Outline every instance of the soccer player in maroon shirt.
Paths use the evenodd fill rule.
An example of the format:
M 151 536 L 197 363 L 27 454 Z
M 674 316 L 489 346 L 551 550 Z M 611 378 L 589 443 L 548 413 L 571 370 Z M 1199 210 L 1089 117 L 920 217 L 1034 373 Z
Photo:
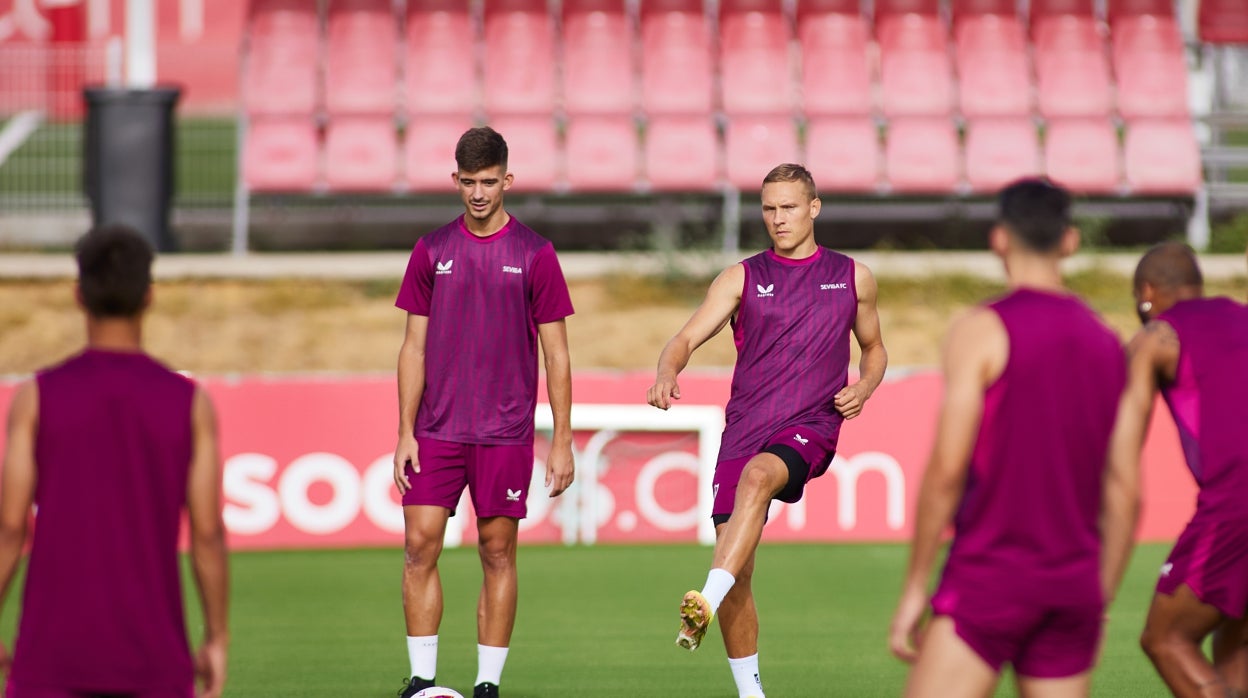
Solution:
M 33 502 L 37 513 L 16 644 L 6 692 L 7 698 L 76 698 L 105 695 L 132 698 L 192 698 L 196 672 L 204 680 L 200 697 L 220 697 L 226 672 L 228 579 L 215 415 L 209 396 L 189 379 L 165 367 L 144 352 L 141 339 L 143 316 L 150 303 L 152 249 L 137 232 L 121 226 L 106 226 L 89 232 L 77 242 L 77 299 L 86 316 L 86 349 L 18 387 L 10 407 L 4 467 L 0 484 L 0 591 L 8 592 L 25 540 Z M 178 539 L 183 512 L 188 517 L 192 568 L 203 608 L 205 637 L 194 660 L 188 647 L 179 570 Z M 0 668 L 8 669 L 9 660 L 0 646 Z
M 1134 294 L 1144 327 L 1129 344 L 1129 384 L 1120 409 L 1118 441 L 1131 472 L 1138 473 L 1141 449 L 1158 392 L 1165 398 L 1177 428 L 1187 464 L 1200 488 L 1195 512 L 1162 568 L 1140 643 L 1168 686 L 1178 696 L 1227 696 L 1248 694 L 1248 509 L 1248 440 L 1243 433 L 1248 421 L 1248 306 L 1228 298 L 1204 298 L 1202 275 L 1192 249 L 1179 243 L 1164 243 L 1149 250 L 1140 261 L 1134 278 Z M 1212 635 L 1213 663 L 1206 658 L 1201 648 L 1207 636 Z M 1119 579 L 1126 560 L 1124 555 L 1112 573 Z
M 758 617 L 750 582 L 767 510 L 771 501 L 798 502 L 808 481 L 824 473 L 833 459 L 842 421 L 857 416 L 883 378 L 887 362 L 876 305 L 877 284 L 867 266 L 815 243 L 814 223 L 821 206 L 811 174 L 802 165 L 782 164 L 767 174 L 762 184 L 762 213 L 773 247 L 723 271 L 712 284 L 702 305 L 665 347 L 659 359 L 656 380 L 647 395 L 649 404 L 664 410 L 681 397 L 677 379 L 694 350 L 731 323 L 738 352 L 714 482 L 713 518 L 718 538 L 705 588 L 687 592 L 680 606 L 681 623 L 676 644 L 696 650 L 715 615 L 719 617 L 731 669 L 741 697 L 764 696 L 758 666 Z M 851 331 L 861 347 L 860 380 L 848 383 Z
M 1101 634 L 1105 595 L 1101 574 L 1102 558 L 1121 555 L 1134 526 L 1129 517 L 1115 516 L 1118 488 L 1104 486 L 1118 474 L 1107 466 L 1111 437 L 1126 376 L 1125 356 L 1116 334 L 1062 282 L 1060 260 L 1078 250 L 1079 236 L 1070 219 L 1070 193 L 1043 180 L 1025 179 L 1006 187 L 999 196 L 999 220 L 990 234 L 990 247 L 1003 260 L 1010 289 L 1003 297 L 973 308 L 953 323 L 943 348 L 944 392 L 933 450 L 920 487 L 910 560 L 890 634 L 892 652 L 913 664 L 905 696 L 953 698 L 991 695 L 1004 664 L 1012 664 L 1022 696 L 1086 696 Z M 953 523 L 955 534 L 938 587 L 929 600 L 933 616 L 919 641 L 919 626 L 929 602 L 928 585 L 945 529 Z
M 465 206 L 464 215 L 418 240 L 395 304 L 407 312 L 406 333 L 398 359 L 399 421 L 394 478 L 403 499 L 406 534 L 403 592 L 411 675 L 400 696 L 410 696 L 434 683 L 443 597 L 437 567 L 447 522 L 467 486 L 478 518 L 479 552 L 485 578 L 478 606 L 478 674 L 473 698 L 496 697 L 516 615 L 517 595 L 516 556 L 518 521 L 525 516 L 534 462 L 534 415 L 537 399 L 538 343 L 544 357 L 554 430 L 544 481 L 552 498 L 572 484 L 571 382 L 565 318 L 573 313 L 567 286 L 551 243 L 509 215 L 504 206 L 504 193 L 512 184 L 504 138 L 488 127 L 467 130 L 456 146 L 457 171 L 451 175 Z

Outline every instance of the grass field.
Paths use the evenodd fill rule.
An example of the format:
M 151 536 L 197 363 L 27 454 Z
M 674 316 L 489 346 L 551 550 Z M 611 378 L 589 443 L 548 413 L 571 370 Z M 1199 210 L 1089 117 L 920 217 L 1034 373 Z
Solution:
M 735 695 L 718 632 L 713 628 L 706 644 L 693 655 L 675 647 L 675 608 L 682 593 L 704 581 L 710 549 L 683 546 L 524 547 L 520 557 L 521 607 L 502 687 L 507 698 L 543 698 L 553 696 L 692 698 Z M 394 696 L 407 669 L 398 581 L 401 551 L 372 550 L 242 553 L 233 554 L 232 646 L 228 696 L 242 698 L 313 696 L 342 698 Z M 770 696 L 898 696 L 907 672 L 886 650 L 886 634 L 907 550 L 901 545 L 765 545 L 759 550 L 755 585 L 763 623 L 761 646 L 763 679 Z M 1165 696 L 1163 687 L 1136 644 L 1155 576 L 1168 548 L 1149 544 L 1138 549 L 1110 622 L 1104 655 L 1093 690 L 1095 696 Z M 469 692 L 475 675 L 475 603 L 481 572 L 473 549 L 446 550 L 441 566 L 446 599 L 439 654 L 439 682 Z M 11 596 L 0 629 L 6 642 L 12 638 L 18 595 Z M 190 604 L 192 636 L 199 637 L 195 604 Z M 997 695 L 1016 695 L 1007 681 Z

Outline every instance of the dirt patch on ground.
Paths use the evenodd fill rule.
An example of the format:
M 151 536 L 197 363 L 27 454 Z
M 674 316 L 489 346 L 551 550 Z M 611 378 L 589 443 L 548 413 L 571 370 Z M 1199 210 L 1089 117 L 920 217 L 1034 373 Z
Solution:
M 277 281 L 192 281 L 159 283 L 145 338 L 150 351 L 174 367 L 202 374 L 274 372 L 393 372 L 403 327 L 403 313 L 392 306 L 398 281 L 372 282 Z M 677 331 L 700 301 L 709 279 L 611 278 L 570 284 L 577 315 L 569 319 L 569 339 L 575 368 L 652 370 L 664 343 Z M 83 323 L 74 303 L 71 282 L 0 282 L 0 374 L 24 374 L 74 353 L 84 340 Z M 892 367 L 932 366 L 937 362 L 940 341 L 950 319 L 967 306 L 1003 290 L 999 284 L 966 277 L 948 277 L 928 280 L 881 280 L 881 318 Z M 1088 272 L 1069 279 L 1125 338 L 1136 326 L 1126 278 Z M 736 354 L 729 333 L 724 331 L 695 354 L 692 367 L 730 367 Z M 1245 298 L 1243 279 L 1211 286 L 1210 292 Z

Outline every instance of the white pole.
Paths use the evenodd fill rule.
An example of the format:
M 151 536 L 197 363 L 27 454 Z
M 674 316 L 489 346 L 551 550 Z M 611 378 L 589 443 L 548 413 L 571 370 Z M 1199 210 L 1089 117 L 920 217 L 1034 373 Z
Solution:
M 148 89 L 156 84 L 156 49 L 155 42 L 156 10 L 154 0 L 126 0 L 126 86 L 133 89 Z

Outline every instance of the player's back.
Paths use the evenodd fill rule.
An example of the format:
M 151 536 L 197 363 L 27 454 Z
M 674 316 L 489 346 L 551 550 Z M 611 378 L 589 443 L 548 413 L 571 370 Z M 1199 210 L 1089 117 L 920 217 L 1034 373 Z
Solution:
M 1000 317 L 1008 335 L 1009 355 L 1001 376 L 985 391 L 983 416 L 972 455 L 946 575 L 989 588 L 1008 588 L 1058 602 L 1099 598 L 1099 515 L 1107 451 L 1126 374 L 1124 353 L 1118 339 L 1078 297 L 1022 289 L 987 305 Z
M 1180 301 L 1158 318 L 1173 326 L 1179 338 L 1180 356 L 1175 380 L 1161 389 L 1176 422 L 1188 465 L 1201 488 L 1197 506 L 1208 515 L 1245 516 L 1243 502 L 1248 493 L 1248 441 L 1243 432 L 1248 420 L 1248 307 L 1225 297 Z
M 181 513 L 185 504 L 193 444 L 192 427 L 193 383 L 141 353 L 89 350 L 36 376 L 39 404 L 35 456 L 37 477 L 35 529 L 14 658 L 13 678 L 25 685 L 115 693 L 154 689 L 187 689 L 194 680 L 184 623 L 177 550 Z

